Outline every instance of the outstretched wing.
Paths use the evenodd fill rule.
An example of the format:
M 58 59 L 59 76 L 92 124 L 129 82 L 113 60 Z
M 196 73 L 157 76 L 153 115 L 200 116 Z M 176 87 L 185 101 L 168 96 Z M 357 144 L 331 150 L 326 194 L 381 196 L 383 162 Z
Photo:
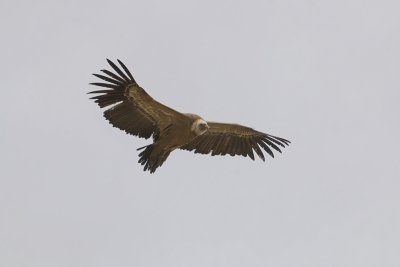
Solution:
M 100 70 L 105 74 L 92 74 L 108 83 L 100 82 L 90 83 L 96 86 L 104 87 L 106 89 L 89 92 L 89 94 L 100 94 L 91 98 L 102 108 L 112 106 L 104 111 L 104 117 L 114 126 L 130 134 L 146 138 L 153 136 L 158 136 L 162 130 L 168 126 L 175 116 L 183 116 L 182 114 L 156 101 L 146 93 L 144 89 L 137 84 L 127 67 L 119 60 L 118 61 L 124 72 L 115 64 L 111 61 L 106 59 L 116 73 L 106 70 Z
M 274 157 L 273 150 L 281 152 L 279 146 L 284 147 L 289 145 L 290 141 L 257 131 L 251 128 L 236 124 L 228 124 L 224 123 L 208 122 L 209 130 L 205 133 L 195 138 L 194 140 L 179 148 L 191 151 L 196 153 L 207 154 L 211 153 L 212 156 L 217 155 L 224 155 L 228 154 L 232 156 L 237 155 L 248 156 L 254 160 L 254 156 L 253 149 L 259 157 L 265 162 L 265 158 L 262 150 L 266 151 L 270 156 Z

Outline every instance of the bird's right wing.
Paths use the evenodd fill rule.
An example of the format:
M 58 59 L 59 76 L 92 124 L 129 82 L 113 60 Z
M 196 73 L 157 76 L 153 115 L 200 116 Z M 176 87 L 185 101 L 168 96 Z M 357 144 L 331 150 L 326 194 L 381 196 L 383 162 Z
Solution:
M 104 111 L 104 117 L 114 126 L 130 134 L 146 138 L 159 135 L 161 131 L 167 127 L 175 117 L 183 117 L 184 115 L 158 102 L 146 93 L 144 89 L 137 84 L 127 67 L 119 60 L 118 61 L 125 73 L 115 64 L 111 61 L 106 59 L 116 73 L 106 70 L 100 70 L 106 75 L 98 74 L 92 74 L 95 76 L 107 82 L 107 83 L 100 82 L 90 83 L 94 85 L 106 88 L 106 89 L 89 92 L 89 94 L 100 94 L 91 98 L 102 108 L 112 106 Z
M 280 148 L 277 146 L 285 147 L 291 142 L 285 139 L 260 132 L 248 127 L 237 124 L 233 124 L 212 122 L 208 122 L 209 128 L 207 132 L 195 138 L 194 140 L 179 148 L 186 150 L 193 151 L 196 153 L 216 155 L 223 155 L 230 154 L 231 156 L 238 155 L 246 157 L 248 156 L 254 160 L 254 156 L 253 149 L 259 157 L 264 161 L 265 160 L 262 149 L 266 151 L 270 156 L 275 157 L 271 149 L 281 152 Z

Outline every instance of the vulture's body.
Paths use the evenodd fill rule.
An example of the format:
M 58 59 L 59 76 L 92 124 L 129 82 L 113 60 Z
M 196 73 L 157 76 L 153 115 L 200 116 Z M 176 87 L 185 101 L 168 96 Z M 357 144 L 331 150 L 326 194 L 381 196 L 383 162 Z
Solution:
M 236 124 L 231 124 L 211 122 L 207 122 L 197 115 L 180 113 L 158 102 L 151 97 L 138 85 L 129 71 L 123 63 L 118 61 L 125 73 L 111 61 L 107 60 L 111 67 L 115 70 L 117 74 L 107 70 L 101 70 L 105 75 L 93 74 L 108 83 L 91 83 L 94 85 L 107 88 L 107 89 L 90 92 L 99 95 L 92 97 L 101 108 L 110 107 L 104 111 L 104 117 L 114 126 L 130 134 L 145 138 L 153 137 L 153 143 L 137 150 L 141 150 L 139 162 L 144 166 L 144 171 L 148 170 L 152 173 L 162 165 L 172 151 L 178 148 L 193 151 L 197 153 L 216 155 L 240 155 L 254 159 L 253 149 L 260 158 L 264 160 L 262 149 L 273 157 L 272 148 L 280 152 L 279 146 L 283 147 L 289 144 L 288 140 L 259 132 L 247 127 Z

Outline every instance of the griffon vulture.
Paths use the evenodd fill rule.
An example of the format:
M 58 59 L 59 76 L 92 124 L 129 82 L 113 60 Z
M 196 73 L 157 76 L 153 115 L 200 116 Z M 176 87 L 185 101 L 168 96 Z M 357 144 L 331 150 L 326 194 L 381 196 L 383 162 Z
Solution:
M 288 140 L 257 131 L 241 125 L 206 121 L 197 115 L 181 113 L 158 102 L 146 93 L 144 89 L 139 86 L 125 65 L 119 59 L 118 62 L 124 71 L 111 61 L 107 59 L 110 66 L 114 69 L 115 73 L 105 69 L 101 70 L 104 74 L 92 74 L 106 82 L 98 82 L 90 84 L 106 88 L 102 90 L 88 92 L 97 95 L 91 98 L 102 108 L 110 107 L 104 111 L 104 117 L 114 126 L 130 134 L 148 139 L 153 136 L 153 143 L 138 149 L 143 151 L 139 154 L 140 158 L 138 162 L 144 165 L 144 171 L 148 170 L 152 173 L 163 164 L 171 152 L 177 148 L 192 151 L 196 153 L 216 155 L 240 155 L 254 160 L 253 150 L 264 162 L 265 160 L 262 149 L 274 158 L 272 149 L 281 152 L 279 146 L 284 147 L 290 143 Z

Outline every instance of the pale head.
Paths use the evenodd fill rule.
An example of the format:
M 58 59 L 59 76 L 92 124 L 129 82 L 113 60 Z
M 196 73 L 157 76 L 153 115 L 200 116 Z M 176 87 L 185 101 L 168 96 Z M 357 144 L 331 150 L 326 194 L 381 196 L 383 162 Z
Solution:
M 209 128 L 209 127 L 206 121 L 202 119 L 196 119 L 193 123 L 191 129 L 196 135 L 201 135 L 205 133 Z

